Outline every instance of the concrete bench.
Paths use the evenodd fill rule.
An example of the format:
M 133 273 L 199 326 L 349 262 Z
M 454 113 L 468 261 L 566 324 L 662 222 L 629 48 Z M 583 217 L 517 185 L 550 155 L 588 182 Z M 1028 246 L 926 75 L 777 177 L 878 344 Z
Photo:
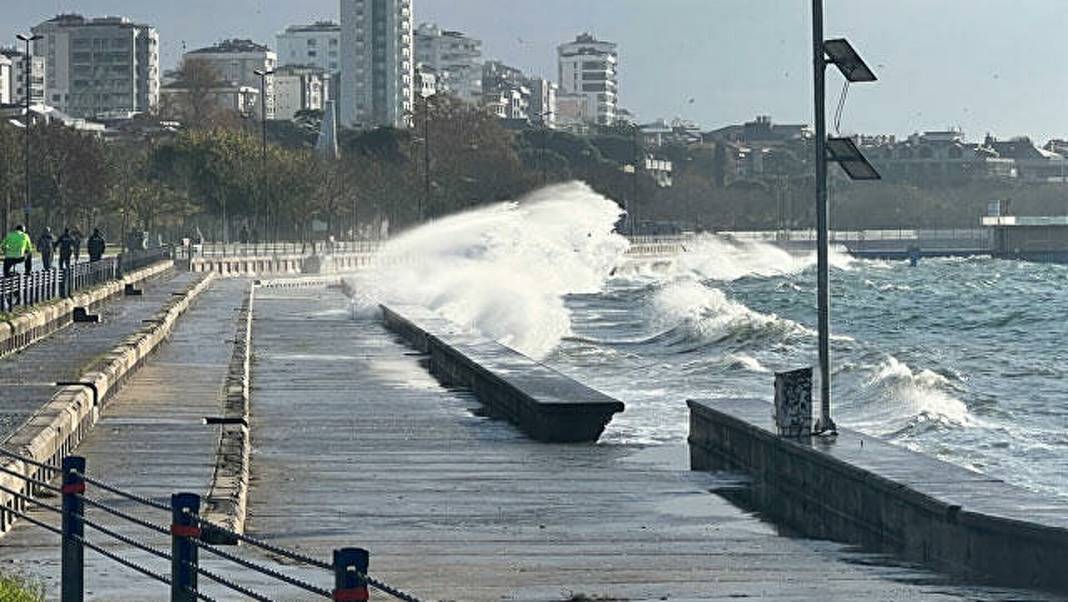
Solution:
M 623 403 L 582 384 L 528 357 L 497 342 L 465 333 L 446 320 L 420 306 L 382 306 L 383 322 L 415 348 L 429 355 L 431 371 L 444 383 L 469 387 L 491 415 L 507 419 L 535 440 L 546 442 L 583 442 L 596 441 L 614 414 L 624 410 Z

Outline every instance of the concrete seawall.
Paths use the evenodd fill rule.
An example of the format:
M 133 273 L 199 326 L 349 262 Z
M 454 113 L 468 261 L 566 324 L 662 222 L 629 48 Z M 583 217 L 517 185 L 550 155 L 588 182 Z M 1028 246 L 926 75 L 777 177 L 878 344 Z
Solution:
M 0 324 L 0 358 L 16 351 L 72 323 L 72 313 L 75 307 L 91 308 L 117 294 L 122 294 L 126 284 L 134 284 L 159 275 L 173 269 L 174 261 L 166 260 L 138 269 L 123 277 L 76 293 L 69 298 L 62 298 L 32 306 Z
M 431 372 L 444 383 L 469 387 L 491 414 L 507 419 L 535 440 L 546 442 L 587 442 L 596 441 L 614 414 L 624 410 L 623 403 L 598 392 L 499 343 L 462 333 L 453 325 L 429 311 L 415 306 L 382 306 L 383 321 L 388 328 L 398 334 L 413 347 L 429 355 Z
M 728 469 L 749 472 L 754 478 L 747 503 L 807 535 L 858 544 L 999 585 L 1033 587 L 1068 593 L 1068 504 L 1063 500 L 1020 489 L 995 479 L 890 444 L 875 437 L 841 429 L 837 438 L 783 439 L 774 433 L 770 404 L 757 400 L 691 401 L 690 448 L 692 470 Z
M 58 467 L 62 457 L 72 452 L 96 422 L 109 397 L 122 383 L 157 347 L 170 333 L 179 317 L 184 313 L 194 299 L 209 286 L 214 276 L 208 274 L 192 283 L 184 292 L 175 295 L 171 301 L 140 329 L 104 356 L 96 366 L 81 375 L 79 381 L 92 384 L 96 392 L 87 386 L 68 386 L 60 388 L 52 398 L 3 443 L 5 447 L 41 463 Z M 7 470 L 42 480 L 50 480 L 51 476 L 43 470 L 9 458 L 0 458 L 0 465 Z M 6 488 L 21 492 L 26 492 L 26 481 L 11 474 L 1 473 L 0 482 Z M 24 508 L 26 503 L 0 491 L 0 507 Z M 12 515 L 0 511 L 0 533 L 6 532 L 12 524 Z

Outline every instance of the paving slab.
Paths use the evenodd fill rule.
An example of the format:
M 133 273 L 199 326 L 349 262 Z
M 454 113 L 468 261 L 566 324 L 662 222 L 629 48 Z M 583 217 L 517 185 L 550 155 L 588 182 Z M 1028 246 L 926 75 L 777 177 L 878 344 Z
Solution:
M 61 380 L 75 380 L 97 362 L 101 357 L 142 326 L 142 321 L 160 310 L 170 298 L 171 293 L 182 291 L 196 275 L 171 271 L 162 276 L 144 281 L 141 285 L 144 292 L 143 296 L 114 296 L 93 309 L 100 317 L 100 323 L 73 323 L 43 339 L 37 341 L 18 352 L 0 359 L 0 441 L 6 439 L 35 411 L 45 404 L 57 390 L 54 383 Z

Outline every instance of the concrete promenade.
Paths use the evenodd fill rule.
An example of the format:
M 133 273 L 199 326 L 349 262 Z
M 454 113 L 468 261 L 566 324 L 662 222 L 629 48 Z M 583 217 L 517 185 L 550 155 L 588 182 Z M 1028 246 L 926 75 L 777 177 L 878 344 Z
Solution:
M 182 290 L 192 279 L 194 275 L 172 272 L 143 283 L 143 296 L 137 297 L 116 296 L 106 301 L 93 311 L 100 315 L 100 323 L 74 323 L 10 356 L 0 359 L 0 441 L 8 437 L 35 411 L 45 404 L 57 390 L 55 381 L 76 379 L 109 351 L 142 325 L 141 321 L 152 316 L 169 300 L 171 293 Z
M 212 478 L 220 427 L 204 425 L 203 417 L 217 415 L 221 407 L 220 395 L 230 359 L 235 321 L 249 283 L 230 279 L 214 283 L 179 321 L 169 340 L 127 382 L 113 398 L 94 429 L 76 452 L 86 457 L 89 474 L 108 483 L 168 505 L 173 492 L 184 491 L 206 494 Z M 23 521 L 8 535 L 0 539 L 0 571 L 22 571 L 45 583 L 51 596 L 58 596 L 59 538 Z M 116 600 L 161 600 L 167 597 L 165 585 L 152 582 L 91 551 L 85 551 L 87 599 Z M 162 549 L 169 549 L 169 538 L 132 525 L 91 507 L 88 516 L 104 526 Z M 170 516 L 89 486 L 85 495 L 165 527 Z M 168 574 L 169 566 L 148 555 L 86 529 L 88 539 L 141 564 Z M 31 514 L 38 519 L 58 526 L 58 516 L 40 508 Z M 58 505 L 58 498 L 45 500 Z
M 626 600 L 762 598 L 781 600 L 956 600 L 1045 599 L 1039 594 L 952 585 L 938 576 L 825 542 L 789 538 L 708 490 L 732 484 L 728 477 L 690 472 L 685 446 L 552 445 L 533 442 L 506 423 L 479 417 L 478 404 L 466 391 L 442 389 L 424 370 L 420 359 L 373 320 L 351 320 L 346 299 L 333 290 L 259 290 L 254 327 L 253 410 L 253 483 L 249 501 L 249 533 L 324 559 L 336 547 L 359 545 L 371 550 L 371 573 L 426 600 L 564 600 L 581 595 Z M 281 599 L 303 599 L 288 591 Z
M 370 549 L 372 574 L 425 600 L 673 600 L 760 598 L 779 600 L 1053 600 L 1036 593 L 958 585 L 934 574 L 827 542 L 791 538 L 709 491 L 738 486 L 737 477 L 690 471 L 685 445 L 643 446 L 535 443 L 507 423 L 482 417 L 478 403 L 467 391 L 443 388 L 425 371 L 424 358 L 403 345 L 374 318 L 352 320 L 346 298 L 336 290 L 262 288 L 255 294 L 252 373 L 253 477 L 248 506 L 247 533 L 324 560 L 338 547 L 359 546 Z M 219 411 L 238 308 L 245 297 L 245 280 L 216 281 L 179 321 L 172 336 L 119 391 L 77 453 L 87 456 L 90 475 L 162 502 L 177 490 L 207 493 L 219 430 L 200 420 Z M 21 521 L 0 543 L 0 572 L 20 571 L 46 581 L 51 599 L 57 597 L 59 538 Z M 167 600 L 167 587 L 86 551 L 87 600 Z M 202 565 L 280 601 L 317 599 L 201 552 Z M 286 565 L 249 545 L 229 550 L 325 588 L 332 575 L 318 569 Z M 161 549 L 169 549 L 168 538 L 90 510 L 93 519 Z M 144 509 L 89 486 L 86 495 L 166 526 L 166 513 Z M 126 545 L 108 542 L 109 550 L 167 575 L 167 563 Z M 202 577 L 200 589 L 217 600 L 245 600 Z M 51 513 L 37 511 L 35 517 L 57 524 Z M 107 542 L 105 537 L 87 529 L 90 541 Z M 389 597 L 372 591 L 372 601 Z

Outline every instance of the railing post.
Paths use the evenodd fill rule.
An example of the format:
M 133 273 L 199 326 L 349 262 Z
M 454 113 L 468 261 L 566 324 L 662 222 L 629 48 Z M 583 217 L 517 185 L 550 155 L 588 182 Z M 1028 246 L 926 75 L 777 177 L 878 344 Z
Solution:
M 62 459 L 62 523 L 61 584 L 62 601 L 67 602 L 81 602 L 84 598 L 84 552 L 83 543 L 84 527 L 83 520 L 84 504 L 80 496 L 85 490 L 84 475 L 86 467 L 85 457 L 67 456 Z
M 367 601 L 369 597 L 366 576 L 368 572 L 369 560 L 369 552 L 361 548 L 343 548 L 333 551 L 333 565 L 335 576 L 335 588 L 333 592 L 333 600 L 337 601 L 360 602 Z
M 172 515 L 171 533 L 172 537 L 171 602 L 195 602 L 197 587 L 198 548 L 193 539 L 199 538 L 200 532 L 198 521 L 200 502 L 200 496 L 193 493 L 178 493 L 172 495 L 171 501 Z

